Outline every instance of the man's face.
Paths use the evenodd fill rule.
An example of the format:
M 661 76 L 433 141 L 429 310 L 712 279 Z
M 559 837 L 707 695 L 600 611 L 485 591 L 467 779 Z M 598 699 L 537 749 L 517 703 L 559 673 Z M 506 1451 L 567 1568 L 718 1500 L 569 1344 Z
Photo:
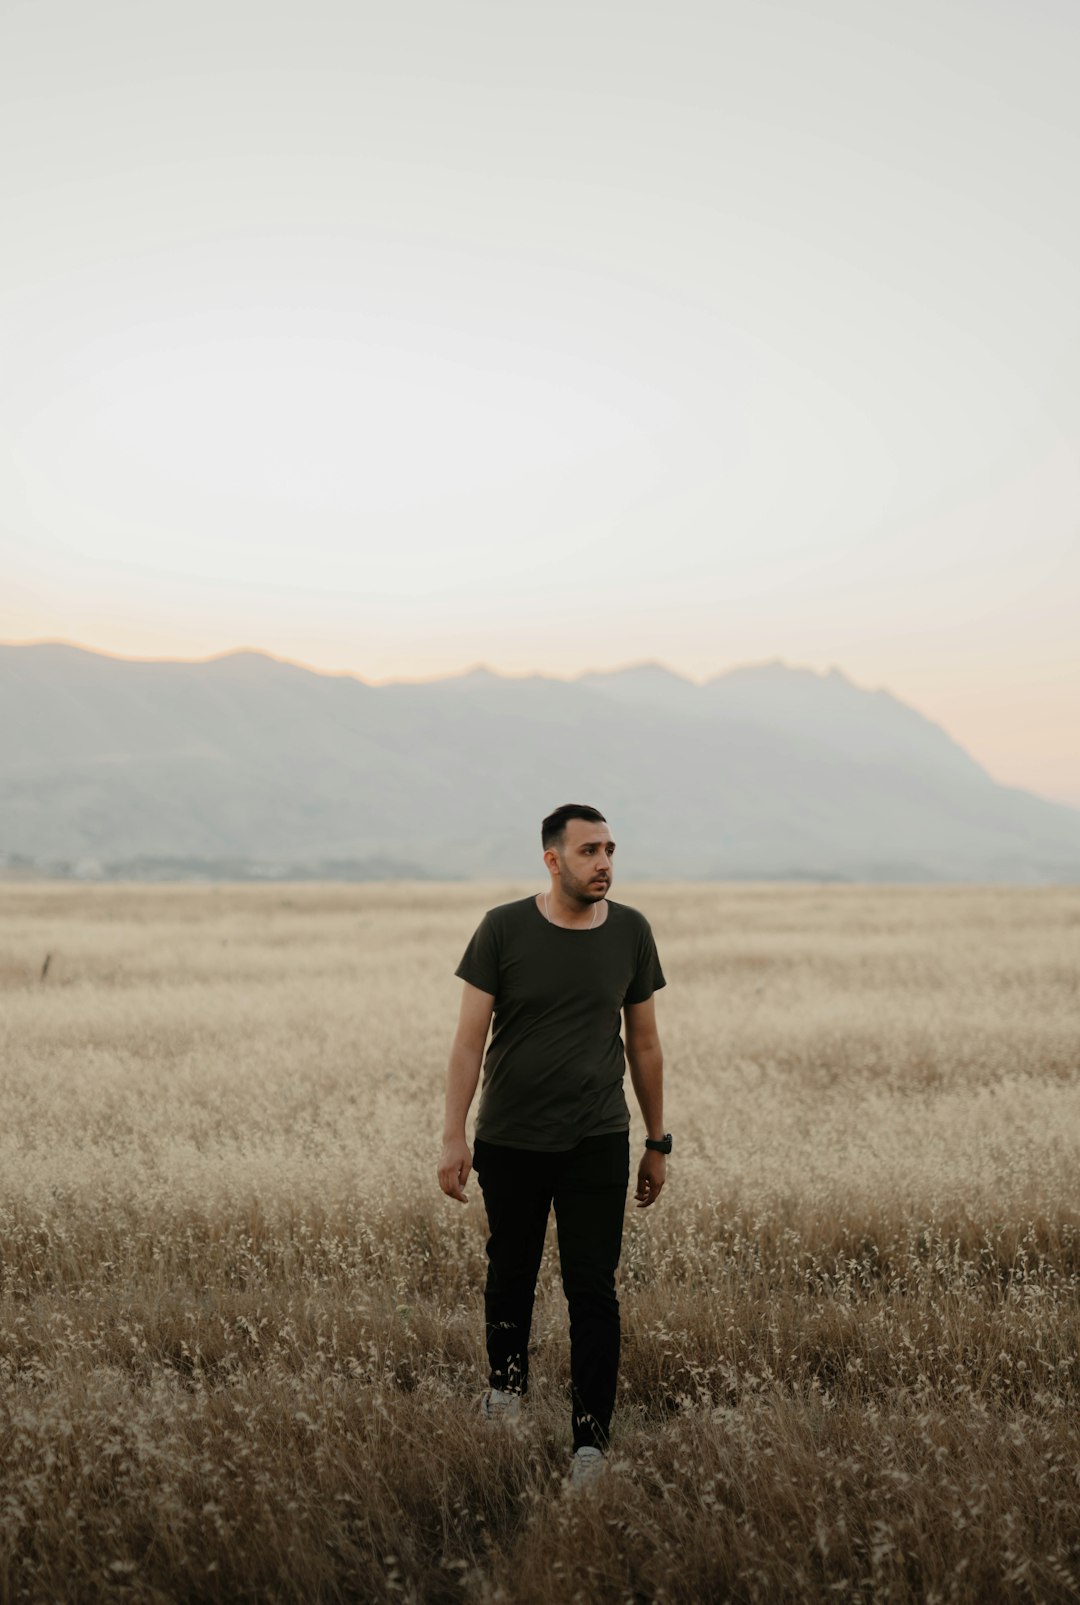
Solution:
M 567 823 L 560 847 L 548 849 L 544 859 L 551 865 L 552 856 L 558 864 L 558 882 L 563 893 L 584 903 L 595 903 L 605 897 L 613 879 L 613 859 L 615 844 L 606 823 L 596 823 L 580 819 L 571 819 Z

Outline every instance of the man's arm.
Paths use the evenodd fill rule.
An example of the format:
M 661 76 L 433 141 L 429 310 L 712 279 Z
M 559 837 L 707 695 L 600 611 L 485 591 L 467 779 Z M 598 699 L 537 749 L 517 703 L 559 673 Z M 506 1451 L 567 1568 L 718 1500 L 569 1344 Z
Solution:
M 483 1054 L 494 1006 L 494 997 L 465 981 L 458 1024 L 450 1055 L 447 1077 L 443 1145 L 438 1170 L 440 1187 L 450 1197 L 466 1202 L 464 1186 L 472 1167 L 472 1158 L 465 1136 L 466 1120 L 479 1078 Z
M 656 1024 L 655 994 L 644 1002 L 626 1006 L 624 1010 L 626 1051 L 633 1086 L 649 1139 L 661 1139 L 665 1133 L 663 1114 L 663 1053 Z M 646 1207 L 655 1202 L 666 1180 L 666 1155 L 646 1149 L 639 1165 L 635 1197 L 640 1207 Z

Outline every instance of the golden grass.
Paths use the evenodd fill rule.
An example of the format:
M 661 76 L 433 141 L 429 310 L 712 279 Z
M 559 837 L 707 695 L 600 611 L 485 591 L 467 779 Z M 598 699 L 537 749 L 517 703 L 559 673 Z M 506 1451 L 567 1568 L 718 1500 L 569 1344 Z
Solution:
M 668 1061 L 668 1123 L 678 1137 L 665 1196 L 651 1212 L 628 1211 L 621 1288 L 625 1334 L 612 1475 L 584 1499 L 566 1499 L 568 1348 L 552 1241 L 542 1270 L 529 1415 L 521 1431 L 494 1434 L 479 1422 L 484 1219 L 477 1186 L 464 1210 L 442 1197 L 435 1181 L 443 1075 L 460 987 L 451 972 L 483 908 L 526 890 L 511 886 L 142 888 L 0 886 L 0 1600 L 317 1601 L 1071 1600 L 1080 1596 L 1080 890 L 643 887 L 615 891 L 651 917 L 670 985 L 657 1004 Z

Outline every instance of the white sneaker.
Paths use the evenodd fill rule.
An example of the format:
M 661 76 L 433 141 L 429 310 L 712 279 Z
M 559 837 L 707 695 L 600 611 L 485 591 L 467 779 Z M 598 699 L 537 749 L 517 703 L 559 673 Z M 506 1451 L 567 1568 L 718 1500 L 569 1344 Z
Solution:
M 493 1387 L 483 1397 L 481 1403 L 481 1414 L 484 1420 L 491 1422 L 508 1421 L 518 1421 L 521 1413 L 521 1398 L 519 1394 L 507 1392 Z
M 604 1455 L 599 1448 L 586 1445 L 578 1448 L 572 1459 L 570 1477 L 570 1484 L 572 1488 L 584 1487 L 595 1483 L 608 1469 Z

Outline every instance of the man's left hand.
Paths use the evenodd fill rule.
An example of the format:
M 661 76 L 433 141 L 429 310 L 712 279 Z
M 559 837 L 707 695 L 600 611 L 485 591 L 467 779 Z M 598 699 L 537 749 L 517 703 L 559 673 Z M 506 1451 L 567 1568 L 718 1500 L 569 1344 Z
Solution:
M 667 1157 L 656 1150 L 646 1149 L 639 1164 L 635 1197 L 638 1207 L 645 1208 L 655 1203 L 666 1181 Z

